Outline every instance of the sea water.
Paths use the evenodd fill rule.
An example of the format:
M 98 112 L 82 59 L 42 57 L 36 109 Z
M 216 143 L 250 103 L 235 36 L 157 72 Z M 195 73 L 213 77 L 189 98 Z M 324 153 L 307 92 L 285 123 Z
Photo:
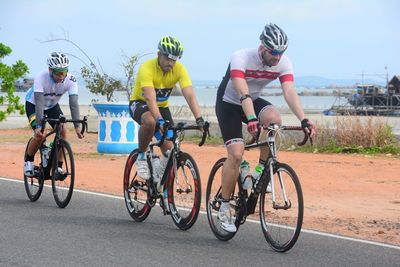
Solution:
M 217 88 L 218 84 L 216 83 L 208 83 L 204 81 L 194 82 L 194 88 L 198 102 L 200 106 L 214 106 L 216 101 Z M 320 110 L 329 109 L 337 100 L 337 96 L 299 96 L 303 106 L 306 109 L 313 109 Z M 80 85 L 79 90 L 79 101 L 80 105 L 88 105 L 94 102 L 106 102 L 106 96 L 92 94 L 86 87 Z M 261 96 L 278 108 L 286 108 L 287 106 L 283 96 L 279 95 L 280 96 Z M 183 96 L 170 96 L 170 106 L 185 106 L 187 104 Z M 123 101 L 128 102 L 129 100 L 125 91 L 116 91 L 113 96 L 113 102 Z M 66 93 L 60 100 L 60 105 L 67 105 L 69 100 Z M 24 104 L 26 92 L 16 92 L 15 94 L 20 97 L 22 103 Z M 282 89 L 274 89 L 268 88 L 263 91 L 269 93 L 280 93 Z M 299 87 L 296 91 L 301 92 L 304 90 L 313 91 L 310 89 Z M 331 93 L 334 89 L 320 89 Z M 0 95 L 5 95 L 5 93 L 0 93 Z

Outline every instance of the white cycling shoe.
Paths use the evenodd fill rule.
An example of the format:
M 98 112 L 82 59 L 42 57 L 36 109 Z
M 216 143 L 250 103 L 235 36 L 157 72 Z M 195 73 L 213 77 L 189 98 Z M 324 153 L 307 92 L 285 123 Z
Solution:
M 217 219 L 221 226 L 221 228 L 227 232 L 229 232 L 233 233 L 237 231 L 237 229 L 234 222 L 235 222 L 235 220 L 234 216 L 232 216 L 230 209 L 225 210 L 221 210 L 221 208 L 218 212 L 218 216 Z
M 135 164 L 137 171 L 138 177 L 139 175 L 142 179 L 147 180 L 150 178 L 150 172 L 148 166 L 147 160 L 145 159 L 137 159 L 135 163 Z

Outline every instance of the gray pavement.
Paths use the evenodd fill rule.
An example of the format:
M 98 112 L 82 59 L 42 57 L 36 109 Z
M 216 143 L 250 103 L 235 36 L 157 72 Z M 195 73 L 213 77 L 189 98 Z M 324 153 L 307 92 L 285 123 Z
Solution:
M 205 214 L 201 214 L 193 228 L 187 231 L 178 230 L 169 216 L 163 216 L 160 208 L 156 206 L 146 220 L 141 223 L 134 222 L 127 213 L 123 199 L 119 197 L 111 197 L 96 195 L 75 191 L 68 207 L 64 209 L 57 208 L 52 196 L 51 188 L 45 188 L 41 197 L 37 202 L 30 202 L 26 196 L 23 183 L 0 178 L 0 266 L 210 266 L 387 266 L 399 266 L 400 258 L 400 247 L 388 246 L 388 247 L 351 240 L 346 240 L 335 237 L 303 232 L 294 248 L 285 254 L 273 252 L 264 239 L 259 224 L 247 222 L 239 230 L 236 236 L 229 242 L 223 242 L 216 239 L 210 231 Z

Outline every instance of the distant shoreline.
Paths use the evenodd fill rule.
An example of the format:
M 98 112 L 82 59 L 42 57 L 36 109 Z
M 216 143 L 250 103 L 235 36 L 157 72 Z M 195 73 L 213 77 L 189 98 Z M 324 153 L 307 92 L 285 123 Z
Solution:
M 321 109 L 305 109 L 306 116 L 317 124 L 332 127 L 339 116 L 324 116 Z M 0 129 L 25 128 L 29 128 L 28 121 L 26 115 L 20 115 L 17 113 L 9 115 L 5 121 L 0 122 Z M 80 110 L 81 116 L 88 116 L 89 127 L 89 131 L 97 131 L 98 116 L 96 111 L 92 105 L 80 105 Z M 170 106 L 172 115 L 175 121 L 194 121 L 194 118 L 188 106 Z M 288 125 L 299 125 L 299 121 L 293 113 L 287 108 L 278 108 L 282 117 L 283 124 Z M 218 124 L 218 122 L 215 113 L 215 106 L 207 106 L 203 107 L 201 106 L 202 115 L 205 120 L 209 121 L 213 124 Z M 400 136 L 400 117 L 380 117 L 386 120 L 387 124 L 392 126 L 395 134 Z M 69 105 L 61 105 L 61 107 L 66 116 L 70 116 Z M 368 118 L 367 116 L 358 116 L 362 121 Z M 0 110 L 5 110 L 6 106 L 4 105 L 0 105 Z M 352 116 L 348 116 L 349 120 Z

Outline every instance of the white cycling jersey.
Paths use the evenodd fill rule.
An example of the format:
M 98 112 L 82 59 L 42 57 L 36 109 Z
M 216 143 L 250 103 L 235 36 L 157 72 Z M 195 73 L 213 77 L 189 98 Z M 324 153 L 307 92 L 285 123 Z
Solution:
M 270 67 L 264 64 L 260 56 L 257 48 L 251 48 L 249 49 L 244 49 L 237 51 L 231 56 L 230 67 L 230 78 L 240 77 L 246 80 L 252 100 L 259 98 L 264 87 L 275 79 L 279 78 L 281 83 L 288 81 L 293 81 L 293 70 L 291 62 L 289 58 L 283 55 L 277 65 Z M 231 79 L 229 79 L 223 95 L 223 101 L 241 106 L 240 97 L 234 87 Z
M 35 105 L 34 92 L 44 92 L 44 110 L 47 110 L 53 107 L 57 104 L 64 93 L 68 92 L 69 95 L 78 95 L 78 87 L 77 82 L 75 76 L 68 73 L 65 79 L 60 83 L 56 83 L 51 76 L 48 70 L 42 72 L 35 77 L 33 86 L 28 90 L 26 96 L 25 100 Z

